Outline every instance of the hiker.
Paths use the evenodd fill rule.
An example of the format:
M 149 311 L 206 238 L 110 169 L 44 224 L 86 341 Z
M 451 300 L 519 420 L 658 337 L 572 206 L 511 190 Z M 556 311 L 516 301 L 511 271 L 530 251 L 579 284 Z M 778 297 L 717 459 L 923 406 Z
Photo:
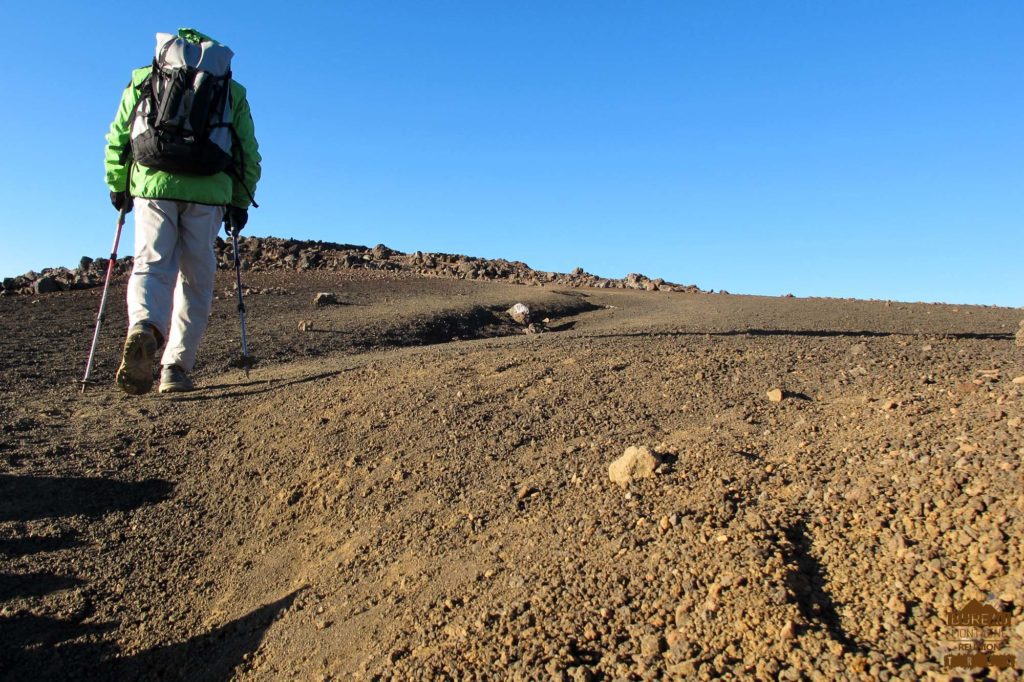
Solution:
M 177 36 L 158 32 L 153 64 L 133 71 L 106 139 L 105 176 L 114 209 L 128 213 L 135 209 L 134 263 L 127 291 L 129 328 L 115 382 L 126 394 L 139 395 L 150 391 L 154 382 L 153 361 L 162 345 L 160 393 L 194 390 L 190 374 L 210 314 L 217 261 L 213 246 L 222 220 L 232 230 L 244 229 L 262 167 L 245 89 L 230 77 L 231 49 L 193 29 L 180 29 Z

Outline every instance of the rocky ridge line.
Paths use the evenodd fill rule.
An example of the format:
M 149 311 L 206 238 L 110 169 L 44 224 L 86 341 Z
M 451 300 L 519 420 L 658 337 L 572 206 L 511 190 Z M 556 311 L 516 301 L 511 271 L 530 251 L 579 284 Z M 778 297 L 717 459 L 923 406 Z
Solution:
M 632 272 L 622 279 L 600 277 L 578 268 L 569 273 L 537 271 L 520 261 L 481 258 L 456 254 L 415 252 L 408 255 L 379 244 L 372 248 L 356 245 L 266 237 L 242 237 L 239 243 L 242 268 L 247 271 L 306 270 L 332 271 L 358 269 L 473 280 L 499 281 L 524 285 L 632 289 L 652 291 L 702 292 L 696 285 L 682 285 Z M 109 259 L 82 257 L 78 268 L 48 268 L 39 273 L 31 271 L 19 276 L 3 278 L 0 295 L 40 294 L 102 286 Z M 233 254 L 229 243 L 218 237 L 215 246 L 220 270 L 233 268 Z M 133 259 L 129 256 L 116 260 L 114 268 L 115 281 L 130 275 Z

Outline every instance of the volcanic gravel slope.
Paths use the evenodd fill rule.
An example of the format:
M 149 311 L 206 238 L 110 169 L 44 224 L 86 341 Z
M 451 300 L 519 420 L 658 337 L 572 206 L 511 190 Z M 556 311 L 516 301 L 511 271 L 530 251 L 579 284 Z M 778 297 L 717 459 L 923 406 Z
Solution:
M 96 290 L 0 299 L 0 679 L 712 679 L 866 679 L 942 677 L 951 632 L 946 615 L 975 598 L 1013 615 L 1005 651 L 1020 652 L 1024 633 L 1022 488 L 1024 352 L 1012 343 L 1020 313 L 1009 309 L 513 286 L 360 272 L 251 273 L 249 304 L 253 351 L 263 361 L 250 377 L 226 368 L 238 349 L 234 304 L 224 277 L 193 395 L 128 398 L 110 385 L 124 322 L 121 288 L 115 291 L 92 388 L 83 395 L 76 388 L 99 294 Z M 630 446 L 647 446 L 662 459 L 655 476 L 620 486 L 609 480 L 608 465 Z M 520 300 L 549 318 L 546 334 L 526 335 L 499 311 Z M 1018 678 L 1017 669 L 948 671 L 962 677 Z M 316 291 L 334 291 L 343 305 L 311 307 Z M 781 403 L 767 399 L 772 387 L 784 391 Z

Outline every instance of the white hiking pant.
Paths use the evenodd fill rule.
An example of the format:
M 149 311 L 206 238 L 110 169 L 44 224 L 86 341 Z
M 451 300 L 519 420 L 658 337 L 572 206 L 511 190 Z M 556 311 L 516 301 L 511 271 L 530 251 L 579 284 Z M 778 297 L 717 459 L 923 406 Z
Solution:
M 127 291 L 129 326 L 144 321 L 154 325 L 163 334 L 166 344 L 161 361 L 162 365 L 179 365 L 187 371 L 192 371 L 200 342 L 207 327 L 212 303 L 216 260 L 214 245 L 224 214 L 224 207 L 199 204 L 166 199 L 134 198 L 135 242 L 134 264 Z

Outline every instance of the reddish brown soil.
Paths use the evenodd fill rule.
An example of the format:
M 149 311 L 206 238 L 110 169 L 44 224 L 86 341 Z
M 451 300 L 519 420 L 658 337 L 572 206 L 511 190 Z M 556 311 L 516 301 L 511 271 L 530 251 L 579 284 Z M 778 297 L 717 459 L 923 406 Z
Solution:
M 111 385 L 124 318 L 121 288 L 115 292 L 94 376 L 99 383 L 82 396 L 73 382 L 82 372 L 99 290 L 0 299 L 0 679 L 653 679 L 658 678 L 865 679 L 941 677 L 952 632 L 946 615 L 975 598 L 1012 615 L 1005 652 L 1024 647 L 1022 479 L 1024 352 L 1012 343 L 1020 313 L 1010 309 L 517 286 L 355 272 L 250 273 L 248 286 L 281 291 L 249 296 L 252 349 L 262 362 L 249 378 L 227 366 L 238 353 L 237 319 L 225 276 L 196 376 L 200 391 L 177 397 L 120 395 Z M 647 445 L 664 458 L 657 475 L 621 488 L 608 479 L 608 465 L 630 445 Z M 518 300 L 540 309 L 551 331 L 527 336 L 499 312 Z M 316 291 L 334 291 L 344 305 L 313 308 Z M 1015 680 L 1020 670 L 949 671 Z M 786 392 L 779 404 L 765 397 L 776 386 Z

